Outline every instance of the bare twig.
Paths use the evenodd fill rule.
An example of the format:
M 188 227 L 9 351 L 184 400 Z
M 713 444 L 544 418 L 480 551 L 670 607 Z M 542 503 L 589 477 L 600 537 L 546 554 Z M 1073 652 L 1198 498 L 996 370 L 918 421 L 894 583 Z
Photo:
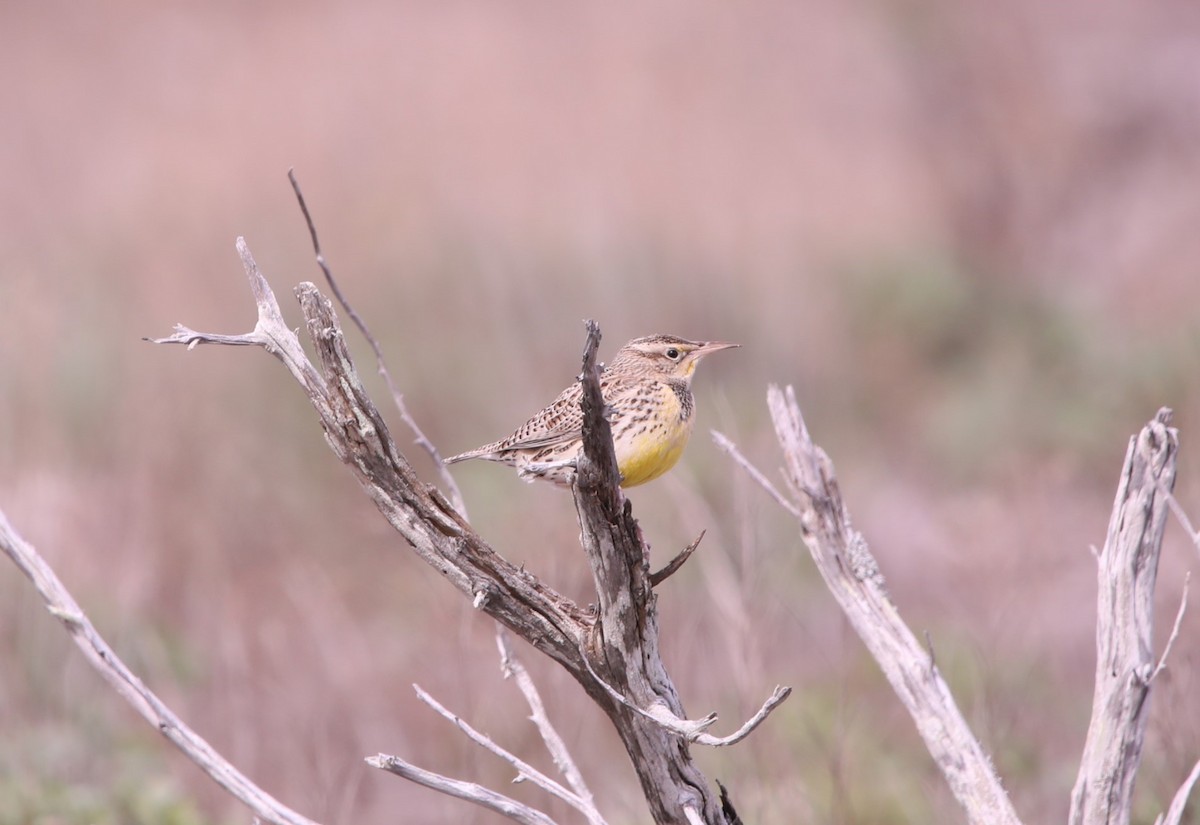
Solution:
M 561 799 L 580 811 L 586 811 L 589 807 L 587 803 L 575 794 L 521 759 L 498 745 L 485 735 L 479 732 L 455 714 L 448 710 L 419 686 L 414 685 L 418 698 L 454 724 L 472 741 L 504 760 L 514 767 L 518 773 L 517 781 L 528 780 L 549 793 Z M 594 820 L 602 825 L 603 820 Z
M 677 716 L 662 701 L 655 701 L 649 704 L 649 709 L 643 708 L 615 688 L 596 672 L 586 655 L 583 660 L 590 676 L 599 687 L 612 699 L 642 718 L 650 721 L 663 730 L 690 740 L 717 721 L 718 717 L 715 712 L 697 720 L 690 720 Z
M 734 733 L 724 737 L 716 737 L 705 733 L 692 737 L 692 741 L 705 745 L 716 747 L 722 747 L 735 744 L 745 738 L 766 719 L 768 715 L 790 695 L 792 688 L 785 686 L 776 686 L 771 694 L 756 713 L 749 719 Z
M 711 434 L 718 447 L 724 451 L 783 508 L 794 516 L 799 517 L 801 512 L 795 503 L 786 498 L 769 480 L 766 476 L 745 457 L 730 439 L 718 431 L 712 429 Z
M 506 679 L 512 677 L 532 711 L 530 718 L 535 724 L 552 759 L 576 795 L 586 805 L 581 810 L 590 822 L 602 824 L 603 820 L 595 807 L 593 795 L 587 786 L 566 745 L 549 719 L 539 693 L 530 675 L 513 650 L 506 630 L 497 624 L 496 640 L 500 652 L 502 672 Z
M 430 456 L 456 510 L 466 519 L 467 510 L 460 490 L 436 446 L 426 436 L 409 412 L 403 397 L 387 368 L 380 344 L 370 331 L 365 322 L 344 296 L 322 252 L 314 222 L 312 218 L 293 169 L 289 169 L 288 175 L 310 234 L 316 260 L 333 294 L 373 350 L 379 375 L 383 378 L 401 419 L 413 434 L 415 443 Z
M 453 779 L 415 766 L 395 756 L 380 754 L 365 760 L 369 765 L 392 773 L 447 795 L 459 798 L 496 812 L 524 825 L 556 825 L 555 821 L 541 812 L 513 799 L 474 783 Z
M 289 370 L 312 399 L 325 394 L 324 380 L 309 361 L 298 338 L 285 322 L 274 294 L 255 262 L 244 239 L 239 236 L 236 246 L 246 272 L 257 307 L 257 317 L 254 330 L 242 335 L 227 335 L 199 332 L 177 323 L 173 335 L 165 338 L 144 340 L 157 344 L 184 344 L 190 350 L 201 344 L 260 346 L 278 358 Z
M 316 825 L 313 821 L 283 805 L 253 783 L 192 730 L 134 675 L 100 635 L 53 570 L 10 524 L 4 514 L 0 511 L 0 546 L 24 574 L 33 582 L 51 614 L 60 620 L 90 663 L 140 715 L 219 784 L 264 820 L 281 825 Z
M 1150 682 L 1157 667 L 1153 657 L 1153 598 L 1157 569 L 1169 505 L 1160 490 L 1170 491 L 1174 485 L 1179 437 L 1170 425 L 1172 412 L 1164 407 L 1130 442 L 1121 474 L 1105 543 L 1098 563 L 1097 662 L 1092 714 L 1078 776 L 1071 795 L 1069 825 L 1094 825 L 1129 821 L 1133 790 L 1148 721 Z
M 650 575 L 650 580 L 652 587 L 656 587 L 680 569 L 696 550 L 706 534 L 706 530 L 702 530 L 695 540 L 686 547 L 669 562 L 666 566 Z
M 1159 660 L 1150 677 L 1150 682 L 1158 677 L 1159 673 L 1165 669 L 1168 656 L 1180 633 L 1183 618 L 1186 612 L 1190 579 L 1190 570 L 1185 575 L 1180 604 L 1170 633 Z
M 771 694 L 756 713 L 734 733 L 724 737 L 716 737 L 704 732 L 720 718 L 715 712 L 694 720 L 681 717 L 674 713 L 668 705 L 660 701 L 652 702 L 647 709 L 641 707 L 623 695 L 596 673 L 586 658 L 585 663 L 591 675 L 602 688 L 616 701 L 664 730 L 696 743 L 713 747 L 721 747 L 735 744 L 743 739 L 765 720 L 770 713 L 790 695 L 792 688 L 785 686 L 776 686 Z
M 1156 819 L 1155 825 L 1180 825 L 1187 806 L 1188 800 L 1194 786 L 1200 778 L 1200 761 L 1197 761 L 1188 777 L 1177 791 L 1167 812 Z
M 1190 540 L 1196 549 L 1200 551 L 1200 533 L 1195 530 L 1186 512 L 1174 496 L 1171 490 L 1166 489 L 1166 487 L 1160 483 L 1159 485 L 1160 491 L 1165 497 L 1170 508 L 1183 528 L 1187 533 Z
M 811 439 L 790 386 L 785 392 L 772 385 L 767 400 L 786 462 L 786 479 L 799 500 L 783 505 L 800 520 L 800 532 L 823 579 L 913 718 L 917 728 L 972 824 L 1019 825 L 1019 820 L 991 764 L 963 718 L 938 670 L 930 665 L 930 656 L 901 618 L 886 592 L 882 575 L 862 536 L 852 527 L 837 484 L 831 460 Z M 723 436 L 719 443 L 778 501 L 781 496 Z

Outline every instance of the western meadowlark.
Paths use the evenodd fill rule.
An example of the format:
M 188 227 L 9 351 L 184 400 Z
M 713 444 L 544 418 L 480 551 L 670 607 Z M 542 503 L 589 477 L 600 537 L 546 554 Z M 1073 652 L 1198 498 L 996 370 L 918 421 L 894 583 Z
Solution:
M 694 425 L 694 400 L 690 385 L 696 366 L 707 354 L 740 345 L 723 342 L 695 342 L 668 335 L 653 335 L 632 340 L 621 348 L 600 375 L 601 391 L 609 411 L 615 453 L 623 487 L 631 487 L 653 480 L 673 467 L 682 454 Z M 540 479 L 566 486 L 573 480 L 575 463 L 582 450 L 581 385 L 577 382 L 506 438 L 444 460 L 448 464 L 476 457 L 516 467 L 520 476 L 530 481 Z

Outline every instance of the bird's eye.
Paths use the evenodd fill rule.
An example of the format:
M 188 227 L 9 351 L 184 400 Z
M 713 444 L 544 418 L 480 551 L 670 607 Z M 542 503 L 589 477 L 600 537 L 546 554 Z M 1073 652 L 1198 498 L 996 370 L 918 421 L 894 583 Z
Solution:
M 682 355 L 679 349 L 674 347 L 670 347 L 665 350 L 665 354 L 669 359 L 673 360 L 677 360 Z

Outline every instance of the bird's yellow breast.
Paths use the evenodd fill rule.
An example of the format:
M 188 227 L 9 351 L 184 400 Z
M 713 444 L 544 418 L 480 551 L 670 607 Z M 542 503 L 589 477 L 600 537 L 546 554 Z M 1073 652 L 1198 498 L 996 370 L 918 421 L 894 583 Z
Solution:
M 682 417 L 682 406 L 675 392 L 664 386 L 653 414 L 641 425 L 631 426 L 626 432 L 617 434 L 614 443 L 618 467 L 622 477 L 621 486 L 627 488 L 651 481 L 671 469 L 679 460 L 687 444 L 692 428 L 693 416 Z

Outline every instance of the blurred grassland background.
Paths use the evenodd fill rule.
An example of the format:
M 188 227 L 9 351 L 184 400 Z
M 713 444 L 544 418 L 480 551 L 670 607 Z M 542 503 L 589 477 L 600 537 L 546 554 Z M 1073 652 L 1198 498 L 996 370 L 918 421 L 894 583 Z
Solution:
M 1200 386 L 1200 7 L 1188 0 L 1039 3 L 930 0 L 616 3 L 4 3 L 0 17 L 0 507 L 53 564 L 121 656 L 193 726 L 268 791 L 325 823 L 495 823 L 503 820 L 367 768 L 361 758 L 383 751 L 507 791 L 574 821 L 415 700 L 413 682 L 535 764 L 550 768 L 515 688 L 500 677 L 490 624 L 398 540 L 328 451 L 304 397 L 276 362 L 258 350 L 154 348 L 175 322 L 210 331 L 248 331 L 254 310 L 232 242 L 243 234 L 293 319 L 292 284 L 319 277 L 285 173 L 295 166 L 340 282 L 379 337 L 413 414 L 447 453 L 501 436 L 559 391 L 577 372 L 585 316 L 601 322 L 606 355 L 630 337 L 659 331 L 744 344 L 705 363 L 697 379 L 701 425 L 679 469 L 630 495 L 660 564 L 707 528 L 699 554 L 659 592 L 665 656 L 691 715 L 717 711 L 730 731 L 780 682 L 797 690 L 777 715 L 737 748 L 697 752 L 705 771 L 727 783 L 747 823 L 917 823 L 962 821 L 906 716 L 816 577 L 792 524 L 710 444 L 708 428 L 722 429 L 765 469 L 779 464 L 763 399 L 768 382 L 792 383 L 909 623 L 932 637 L 939 664 L 1028 822 L 1063 820 L 1087 724 L 1094 662 L 1094 547 L 1102 543 L 1126 439 L 1162 405 L 1173 406 L 1183 441 L 1178 497 L 1200 519 Z M 248 816 L 129 710 L 84 663 L 13 566 L 0 565 L 0 824 L 241 823 Z M 569 498 L 484 464 L 456 467 L 475 524 L 500 552 L 586 604 L 590 586 Z M 1200 753 L 1200 632 L 1195 596 L 1169 671 L 1156 687 L 1136 821 L 1151 823 Z M 619 742 L 575 685 L 527 650 L 525 659 L 611 823 L 646 822 L 645 808 Z M 1164 640 L 1196 552 L 1172 526 L 1160 576 L 1158 640 Z M 354 341 L 364 375 L 393 422 L 364 346 Z M 429 461 L 413 447 L 407 454 L 430 480 Z

